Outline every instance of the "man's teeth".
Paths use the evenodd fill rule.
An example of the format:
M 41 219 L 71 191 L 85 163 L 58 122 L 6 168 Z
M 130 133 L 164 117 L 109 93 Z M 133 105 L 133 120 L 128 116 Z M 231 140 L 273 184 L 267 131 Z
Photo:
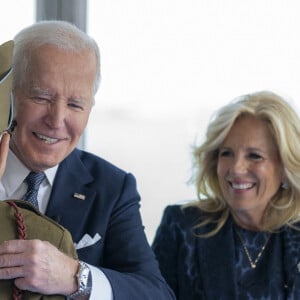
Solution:
M 242 184 L 232 183 L 232 187 L 235 189 L 242 189 L 240 190 L 244 189 L 248 189 L 254 186 L 254 184 L 252 183 L 244 183 Z
M 54 143 L 58 141 L 58 139 L 52 138 L 39 134 L 36 135 L 41 139 L 45 141 L 45 143 L 50 144 Z

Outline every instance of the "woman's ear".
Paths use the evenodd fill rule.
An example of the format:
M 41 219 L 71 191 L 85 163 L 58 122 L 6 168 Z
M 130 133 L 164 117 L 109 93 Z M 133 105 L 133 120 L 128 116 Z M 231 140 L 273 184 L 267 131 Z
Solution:
M 289 189 L 289 183 L 287 182 L 282 182 L 281 187 L 281 188 L 286 190 Z
M 289 189 L 290 186 L 285 172 L 283 171 L 282 179 L 281 184 L 281 188 L 285 190 Z

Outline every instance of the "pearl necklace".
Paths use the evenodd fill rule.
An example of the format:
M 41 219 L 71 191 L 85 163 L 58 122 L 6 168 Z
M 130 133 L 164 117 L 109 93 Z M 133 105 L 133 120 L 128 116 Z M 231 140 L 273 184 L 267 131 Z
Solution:
M 255 269 L 259 260 L 261 257 L 270 239 L 271 235 L 271 233 L 268 237 L 258 254 L 255 260 L 252 259 L 244 241 L 241 236 L 237 229 L 235 229 L 236 232 L 241 242 L 242 246 L 249 261 L 250 265 L 252 269 Z

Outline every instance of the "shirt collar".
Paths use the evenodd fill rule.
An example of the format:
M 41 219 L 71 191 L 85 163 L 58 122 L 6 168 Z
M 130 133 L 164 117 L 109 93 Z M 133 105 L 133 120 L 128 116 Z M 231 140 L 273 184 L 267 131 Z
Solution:
M 9 151 L 7 161 L 6 168 L 1 180 L 4 187 L 7 192 L 8 195 L 12 195 L 20 186 L 30 171 L 15 155 L 10 149 Z M 52 187 L 58 166 L 57 164 L 56 166 L 55 166 L 44 171 L 45 174 L 47 179 L 48 183 Z

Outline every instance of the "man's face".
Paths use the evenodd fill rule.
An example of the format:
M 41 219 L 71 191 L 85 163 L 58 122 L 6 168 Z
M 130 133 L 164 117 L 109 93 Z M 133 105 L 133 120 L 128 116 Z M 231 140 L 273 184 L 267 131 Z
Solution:
M 93 101 L 93 90 L 96 73 L 96 59 L 94 53 L 85 50 L 78 53 L 68 53 L 50 46 L 43 46 L 31 52 L 25 83 L 21 86 L 16 88 L 14 92 L 15 110 L 15 119 L 17 124 L 11 140 L 11 149 L 15 154 L 30 170 L 37 171 L 41 171 L 54 166 L 61 162 L 75 147 L 87 123 Z

